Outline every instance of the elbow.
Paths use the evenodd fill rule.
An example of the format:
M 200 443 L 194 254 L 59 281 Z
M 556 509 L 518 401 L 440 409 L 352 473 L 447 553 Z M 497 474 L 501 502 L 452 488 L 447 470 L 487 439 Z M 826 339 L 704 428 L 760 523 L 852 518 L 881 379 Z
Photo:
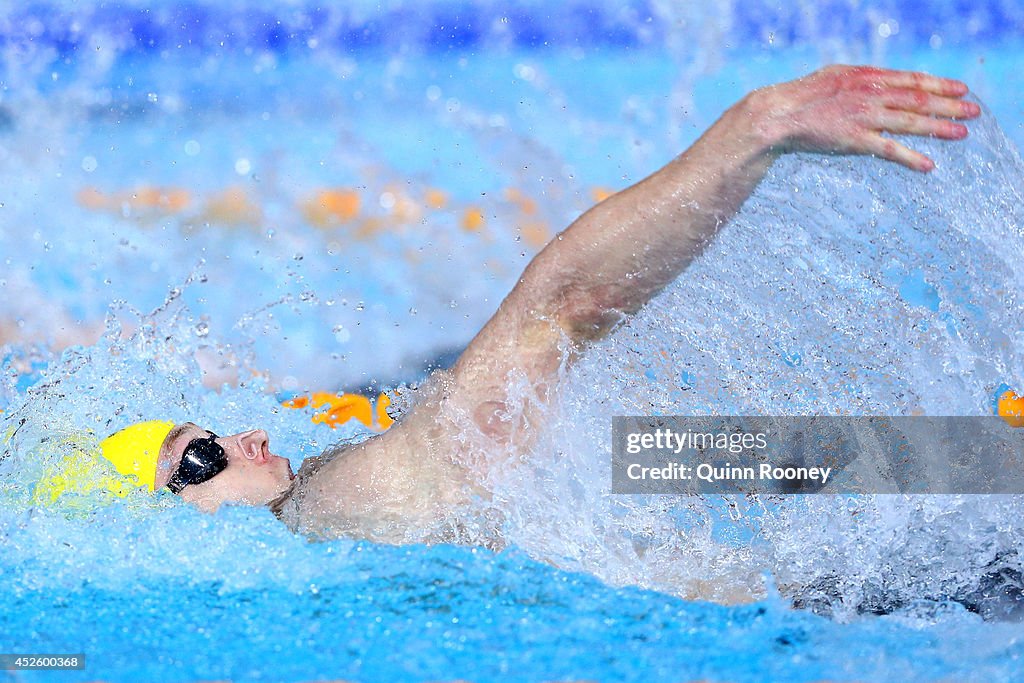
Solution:
M 548 249 L 541 253 L 527 269 L 518 287 L 527 300 L 531 301 L 534 314 L 553 321 L 573 343 L 585 343 L 602 338 L 642 306 L 649 296 L 637 280 L 608 282 L 609 278 L 599 273 L 583 271 L 565 255 L 565 251 Z
M 595 341 L 607 335 L 630 315 L 636 312 L 631 300 L 618 294 L 619 287 L 601 287 L 584 291 L 567 289 L 555 314 L 555 319 L 562 330 L 576 343 L 583 343 Z

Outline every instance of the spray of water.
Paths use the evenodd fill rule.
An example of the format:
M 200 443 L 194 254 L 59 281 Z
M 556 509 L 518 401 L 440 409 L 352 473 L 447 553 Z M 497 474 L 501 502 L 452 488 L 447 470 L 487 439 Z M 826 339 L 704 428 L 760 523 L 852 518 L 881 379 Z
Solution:
M 679 150 L 684 122 L 710 123 L 696 93 L 699 78 L 718 69 L 722 39 L 748 30 L 745 15 L 728 2 L 702 12 L 653 2 L 654 29 L 644 13 L 606 8 L 640 45 L 667 46 L 678 63 L 653 67 L 655 84 L 677 82 L 668 106 L 624 77 L 605 85 L 592 115 L 570 110 L 588 94 L 558 85 L 559 64 L 516 57 L 496 61 L 510 89 L 498 92 L 434 78 L 431 64 L 402 59 L 404 31 L 387 61 L 314 51 L 310 58 L 332 81 L 308 78 L 309 63 L 259 51 L 267 36 L 238 31 L 238 52 L 216 47 L 224 34 L 214 21 L 193 37 L 211 51 L 190 77 L 139 58 L 138 47 L 114 36 L 101 13 L 80 16 L 82 50 L 71 66 L 52 41 L 11 42 L 4 47 L 5 91 L 0 96 L 0 171 L 5 179 L 0 246 L 5 255 L 3 318 L 30 340 L 87 321 L 86 340 L 59 356 L 26 342 L 4 347 L 0 534 L 20 591 L 81 583 L 123 587 L 125 567 L 142 577 L 185 575 L 233 586 L 328 584 L 343 573 L 351 545 L 307 546 L 264 511 L 234 508 L 206 518 L 165 494 L 44 509 L 30 505 L 34 482 L 67 452 L 90 448 L 115 428 L 141 418 L 191 419 L 220 432 L 263 426 L 294 464 L 341 438 L 365 438 L 366 430 L 314 427 L 306 414 L 281 410 L 262 375 L 269 365 L 286 390 L 316 379 L 336 385 L 420 373 L 417 348 L 440 353 L 469 340 L 535 250 L 517 230 L 527 205 L 465 180 L 469 161 L 434 158 L 435 150 L 389 148 L 381 131 L 417 140 L 420 128 L 399 128 L 388 110 L 412 110 L 427 139 L 454 139 L 488 172 L 540 201 L 537 222 L 560 228 L 591 201 L 558 145 L 594 143 L 593 166 L 624 184 L 655 165 L 659 140 Z M 467 543 L 501 539 L 555 565 L 684 595 L 739 596 L 795 586 L 840 615 L 877 605 L 888 608 L 976 593 L 987 575 L 1020 572 L 1019 499 L 902 497 L 743 499 L 610 496 L 608 418 L 615 414 L 985 414 L 999 385 L 1024 386 L 1021 365 L 1021 160 L 989 116 L 962 146 L 914 141 L 940 163 L 928 179 L 870 159 L 785 158 L 707 254 L 655 302 L 569 370 L 524 463 L 506 453 L 472 452 L 489 460 L 491 499 L 465 528 Z M 817 57 L 879 57 L 896 28 L 897 4 L 874 3 L 851 37 L 806 6 L 767 17 L 756 43 L 766 50 L 811 38 Z M 372 201 L 361 227 L 381 226 L 403 205 L 401 189 L 420 196 L 435 183 L 451 191 L 457 210 L 428 216 L 415 212 L 361 243 L 336 227 L 312 229 L 297 208 L 318 186 L 358 185 Z M 176 215 L 140 206 L 125 183 L 186 184 L 196 209 Z M 308 46 L 377 15 L 369 5 L 324 20 L 320 37 L 296 11 L 294 32 Z M 239 385 L 216 392 L 203 389 L 197 351 L 237 370 Z M 221 213 L 225 175 L 239 182 L 260 212 Z M 482 44 L 515 47 L 528 39 L 515 18 L 489 26 Z M 73 201 L 87 184 L 122 202 L 97 213 Z M 237 102 L 203 86 L 212 73 L 237 80 Z M 503 229 L 470 234 L 460 223 L 476 209 Z M 184 269 L 204 257 L 208 276 L 180 286 Z M 977 16 L 985 26 L 1003 14 L 996 3 Z M 13 10 L 1 16 L 8 25 L 36 26 Z M 167 31 L 178 25 L 172 13 L 154 20 Z
M 938 170 L 927 178 L 869 159 L 797 157 L 782 160 L 713 247 L 665 293 L 572 368 L 552 427 L 532 455 L 535 464 L 493 484 L 514 511 L 510 538 L 544 558 L 596 573 L 611 582 L 636 582 L 685 594 L 705 590 L 724 598 L 753 585 L 755 594 L 768 588 L 758 575 L 764 572 L 785 588 L 817 586 L 819 599 L 833 610 L 890 609 L 924 599 L 975 596 L 998 574 L 1012 583 L 1020 573 L 1021 501 L 1018 497 L 893 496 L 708 499 L 606 495 L 610 480 L 610 416 L 620 414 L 915 415 L 991 415 L 993 394 L 1003 382 L 1020 387 L 1023 309 L 1015 292 L 1021 284 L 1021 160 L 991 118 L 984 118 L 965 145 L 918 144 L 938 161 Z

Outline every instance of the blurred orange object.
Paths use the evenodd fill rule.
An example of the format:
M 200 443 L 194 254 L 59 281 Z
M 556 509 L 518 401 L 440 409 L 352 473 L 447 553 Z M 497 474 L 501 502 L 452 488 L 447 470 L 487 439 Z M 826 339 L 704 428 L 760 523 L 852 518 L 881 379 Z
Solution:
M 999 396 L 997 403 L 997 414 L 1001 417 L 1011 426 L 1017 428 L 1024 427 L 1024 397 L 1017 394 L 1012 390 L 1007 390 Z
M 306 396 L 299 396 L 282 402 L 282 406 L 294 409 L 298 409 L 305 408 L 309 403 L 310 399 Z
M 359 214 L 361 206 L 361 199 L 359 194 L 354 190 L 346 188 L 323 189 L 313 197 L 302 203 L 301 208 L 303 214 L 308 222 L 322 228 L 329 227 L 354 220 Z
M 353 418 L 357 419 L 367 427 L 373 427 L 373 416 L 372 409 L 369 399 L 361 395 L 349 394 L 334 397 L 328 403 L 329 407 L 326 413 L 316 413 L 312 418 L 314 423 L 325 423 L 334 428 Z
M 516 188 L 507 188 L 505 191 L 505 198 L 509 201 L 515 203 L 521 211 L 525 214 L 531 215 L 537 213 L 537 203 L 532 199 Z
M 76 195 L 76 200 L 82 207 L 92 210 L 102 210 L 110 208 L 110 201 L 105 194 L 93 187 L 84 187 Z
M 542 222 L 530 222 L 521 225 L 521 233 L 525 241 L 531 246 L 538 248 L 542 247 L 548 243 L 551 239 L 552 235 L 547 225 Z
M 393 421 L 385 412 L 391 400 L 382 392 L 378 397 L 375 410 L 370 399 L 360 394 L 345 393 L 339 394 L 327 392 L 315 392 L 310 396 L 300 396 L 281 402 L 284 407 L 299 409 L 308 408 L 311 404 L 314 409 L 327 408 L 313 414 L 312 421 L 317 424 L 325 424 L 333 429 L 354 418 L 369 428 L 383 431 L 390 427 Z
M 76 199 L 80 205 L 87 209 L 97 211 L 110 211 L 124 213 L 126 208 L 137 213 L 177 213 L 187 208 L 191 200 L 190 194 L 187 190 L 179 188 L 165 188 L 148 185 L 142 185 L 132 190 L 106 194 L 94 187 L 86 187 L 77 192 Z
M 386 430 L 395 422 L 388 414 L 386 409 L 391 403 L 390 398 L 385 393 L 380 393 L 377 400 L 376 409 L 376 415 L 378 424 L 381 430 Z
M 435 209 L 441 209 L 445 208 L 448 202 L 448 197 L 446 193 L 440 190 L 434 189 L 427 189 L 425 196 L 425 201 L 428 206 Z
M 236 185 L 225 188 L 222 192 L 215 194 L 207 200 L 206 206 L 202 218 L 208 222 L 228 225 L 259 224 L 262 219 L 262 209 L 250 199 L 244 188 Z
M 160 200 L 162 206 L 172 212 L 178 212 L 187 208 L 191 201 L 189 191 L 182 189 L 170 189 L 165 191 Z
M 462 219 L 462 228 L 467 231 L 478 231 L 484 227 L 485 221 L 483 212 L 478 208 L 474 207 L 466 210 Z

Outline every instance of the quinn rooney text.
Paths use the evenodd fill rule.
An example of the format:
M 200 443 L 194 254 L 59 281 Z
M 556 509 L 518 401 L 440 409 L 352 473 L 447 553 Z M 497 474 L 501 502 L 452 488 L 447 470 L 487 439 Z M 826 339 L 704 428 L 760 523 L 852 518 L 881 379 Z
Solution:
M 825 485 L 831 473 L 831 467 L 779 467 L 764 462 L 755 467 L 740 467 L 731 466 L 727 463 L 717 467 L 707 463 L 700 464 L 695 467 L 674 463 L 669 463 L 660 467 L 649 467 L 634 463 L 628 466 L 626 472 L 628 478 L 632 480 L 688 480 L 697 479 L 712 483 L 722 481 L 745 481 L 804 480 L 819 481 Z

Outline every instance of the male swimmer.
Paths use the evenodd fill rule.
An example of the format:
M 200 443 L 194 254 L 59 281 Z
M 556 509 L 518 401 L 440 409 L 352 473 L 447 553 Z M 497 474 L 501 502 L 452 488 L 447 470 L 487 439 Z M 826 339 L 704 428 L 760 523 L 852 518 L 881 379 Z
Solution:
M 294 478 L 287 459 L 271 453 L 268 434 L 258 429 L 222 438 L 192 423 L 147 422 L 127 428 L 104 442 L 103 452 L 123 472 L 133 474 L 150 489 L 167 488 L 207 512 L 227 503 L 269 506 L 291 529 L 319 538 L 351 536 L 389 543 L 458 540 L 472 502 L 489 500 L 483 481 L 495 459 L 474 458 L 472 451 L 522 456 L 564 364 L 641 307 L 683 271 L 747 199 L 777 157 L 790 152 L 873 155 L 924 173 L 933 170 L 934 162 L 884 134 L 919 135 L 959 141 L 968 129 L 956 120 L 979 116 L 979 105 L 962 99 L 969 90 L 963 83 L 919 73 L 865 67 L 831 66 L 798 80 L 756 90 L 731 107 L 688 150 L 648 178 L 594 206 L 542 250 L 529 264 L 515 287 L 451 369 L 434 377 L 424 399 L 388 431 L 361 443 L 306 460 Z M 527 387 L 526 407 L 510 405 L 521 398 L 522 387 Z

